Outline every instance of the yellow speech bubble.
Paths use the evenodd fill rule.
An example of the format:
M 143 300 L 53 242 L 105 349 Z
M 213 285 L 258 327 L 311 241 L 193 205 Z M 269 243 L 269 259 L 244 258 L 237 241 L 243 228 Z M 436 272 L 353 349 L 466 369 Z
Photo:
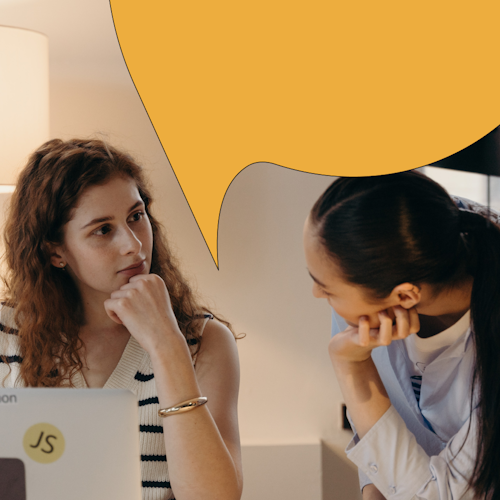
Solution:
M 402 1 L 276 0 L 227 1 L 110 0 L 117 35 L 128 69 L 214 259 L 217 265 L 217 235 L 219 214 L 226 190 L 236 175 L 246 166 L 262 161 L 317 174 L 356 176 L 392 173 L 422 166 L 453 154 L 481 138 L 500 123 L 498 22 L 500 11 L 499 0 L 469 2 L 453 0 Z

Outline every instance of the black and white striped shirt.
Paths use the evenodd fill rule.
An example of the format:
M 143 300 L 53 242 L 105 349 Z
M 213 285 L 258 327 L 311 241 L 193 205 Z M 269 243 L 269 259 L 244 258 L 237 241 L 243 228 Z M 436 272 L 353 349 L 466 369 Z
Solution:
M 170 483 L 163 431 L 162 418 L 158 416 L 159 403 L 151 360 L 148 354 L 131 335 L 117 366 L 103 388 L 125 388 L 131 390 L 136 396 L 138 401 L 141 461 L 142 494 L 143 500 L 175 500 Z M 23 361 L 19 355 L 17 332 L 9 320 L 12 316 L 12 310 L 3 306 L 0 312 L 0 355 L 6 356 L 10 364 L 10 374 L 8 365 L 0 361 L 0 381 L 6 377 L 4 387 L 23 386 L 15 382 L 19 373 L 19 364 Z M 78 388 L 88 387 L 82 374 L 78 372 L 72 383 Z M 205 313 L 201 332 L 203 332 L 205 325 L 212 316 Z M 193 339 L 187 342 L 192 350 L 196 347 L 197 340 Z

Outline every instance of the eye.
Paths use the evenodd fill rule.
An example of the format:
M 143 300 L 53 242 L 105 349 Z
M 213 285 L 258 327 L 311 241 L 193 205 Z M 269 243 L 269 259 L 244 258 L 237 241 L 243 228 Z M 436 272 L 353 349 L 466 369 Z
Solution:
M 107 234 L 111 231 L 111 227 L 108 225 L 104 225 L 95 230 L 92 234 L 99 236 L 103 236 Z
M 143 211 L 138 211 L 133 214 L 130 219 L 130 222 L 137 222 L 141 220 L 144 216 L 145 215 Z

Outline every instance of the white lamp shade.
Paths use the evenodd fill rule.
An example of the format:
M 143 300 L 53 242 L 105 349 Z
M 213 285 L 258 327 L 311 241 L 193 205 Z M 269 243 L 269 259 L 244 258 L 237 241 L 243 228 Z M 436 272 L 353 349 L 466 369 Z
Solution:
M 0 184 L 15 184 L 17 175 L 26 162 L 28 155 L 49 138 L 49 81 L 48 58 L 48 38 L 40 33 L 19 28 L 0 26 Z

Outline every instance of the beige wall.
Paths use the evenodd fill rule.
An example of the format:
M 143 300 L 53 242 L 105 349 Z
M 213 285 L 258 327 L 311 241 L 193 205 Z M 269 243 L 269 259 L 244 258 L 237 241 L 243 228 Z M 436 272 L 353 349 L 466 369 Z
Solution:
M 227 193 L 221 212 L 219 234 L 219 252 L 220 270 L 216 268 L 127 72 L 121 64 L 116 64 L 113 73 L 109 68 L 67 68 L 53 72 L 51 82 L 51 137 L 85 136 L 101 133 L 116 145 L 124 147 L 134 154 L 150 172 L 156 199 L 156 213 L 165 225 L 184 269 L 210 305 L 232 322 L 236 331 L 247 333 L 246 338 L 238 342 L 242 370 L 240 405 L 240 420 L 246 478 L 245 497 L 249 500 L 256 486 L 263 492 L 261 498 L 279 498 L 273 493 L 297 481 L 297 466 L 306 471 L 319 466 L 321 459 L 320 439 L 332 439 L 343 442 L 336 450 L 339 455 L 349 438 L 339 427 L 339 409 L 341 398 L 327 354 L 330 324 L 330 311 L 325 301 L 315 300 L 311 294 L 311 281 L 306 271 L 301 244 L 303 222 L 314 201 L 330 182 L 331 178 L 306 174 L 267 164 L 256 164 L 248 167 L 237 176 Z M 305 498 L 300 489 L 293 488 L 295 495 L 282 496 L 288 500 Z M 322 480 L 318 473 L 314 491 L 321 492 Z M 356 488 L 355 474 L 347 481 Z M 283 449 L 299 450 L 295 453 L 282 453 Z M 316 462 L 310 462 L 310 454 L 317 457 Z M 281 457 L 280 462 L 272 459 L 276 455 Z M 299 451 L 305 446 L 307 453 Z

